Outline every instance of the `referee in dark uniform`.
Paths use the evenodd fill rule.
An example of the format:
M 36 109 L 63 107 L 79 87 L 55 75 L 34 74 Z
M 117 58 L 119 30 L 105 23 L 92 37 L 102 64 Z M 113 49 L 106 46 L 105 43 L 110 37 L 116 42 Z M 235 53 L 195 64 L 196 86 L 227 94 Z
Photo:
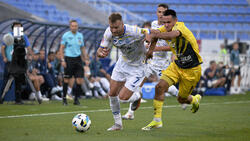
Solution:
M 87 58 L 87 56 L 84 44 L 84 38 L 82 34 L 83 33 L 78 32 L 78 24 L 76 20 L 71 20 L 69 24 L 70 24 L 70 31 L 67 32 L 63 34 L 61 42 L 60 50 L 61 58 L 61 64 L 64 68 L 64 74 L 63 95 L 63 105 L 67 105 L 67 102 L 66 97 L 69 80 L 74 76 L 76 81 L 76 88 L 74 101 L 74 105 L 80 105 L 80 103 L 78 99 L 81 93 L 82 93 L 81 84 L 85 81 L 83 80 L 84 74 L 84 69 L 83 71 L 82 61 L 85 61 Z

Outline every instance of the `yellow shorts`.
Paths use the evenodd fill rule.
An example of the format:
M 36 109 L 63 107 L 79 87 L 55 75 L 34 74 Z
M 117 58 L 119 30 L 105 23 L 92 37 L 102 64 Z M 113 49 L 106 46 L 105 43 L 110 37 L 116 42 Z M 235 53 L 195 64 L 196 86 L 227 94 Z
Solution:
M 161 79 L 165 80 L 169 85 L 170 86 L 179 82 L 179 93 L 178 95 L 183 98 L 187 98 L 192 92 L 192 91 L 196 86 L 200 79 L 201 75 L 201 67 L 200 65 L 196 67 L 187 69 L 183 69 L 178 67 L 173 61 L 168 67 L 167 69 L 162 71 L 162 74 Z

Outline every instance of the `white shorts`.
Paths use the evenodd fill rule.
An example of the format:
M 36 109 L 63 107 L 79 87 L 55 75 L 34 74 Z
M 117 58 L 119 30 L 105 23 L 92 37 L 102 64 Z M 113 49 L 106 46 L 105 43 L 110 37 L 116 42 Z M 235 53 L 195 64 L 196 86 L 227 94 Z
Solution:
M 163 69 L 157 68 L 159 67 L 154 67 L 153 65 L 149 64 L 147 64 L 145 71 L 145 77 L 148 78 L 152 75 L 155 74 L 156 75 L 158 80 L 159 80 L 162 74 L 162 70 L 165 70 L 167 67 Z
M 144 74 L 145 66 L 144 64 L 137 66 L 129 65 L 128 63 L 124 62 L 119 59 L 115 66 L 111 76 L 111 79 L 119 82 L 125 82 L 125 87 L 132 91 L 133 92 L 138 88 L 145 77 L 145 72 Z

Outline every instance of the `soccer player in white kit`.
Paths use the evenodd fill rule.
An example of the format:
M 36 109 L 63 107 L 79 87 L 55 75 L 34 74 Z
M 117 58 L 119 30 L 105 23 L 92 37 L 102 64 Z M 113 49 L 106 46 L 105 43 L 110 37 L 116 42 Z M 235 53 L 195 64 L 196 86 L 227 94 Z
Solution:
M 148 60 L 148 63 L 146 68 L 145 73 L 146 78 L 143 81 L 138 90 L 140 90 L 133 93 L 136 94 L 139 92 L 142 94 L 141 88 L 143 85 L 147 80 L 150 76 L 151 75 L 156 74 L 159 81 L 161 76 L 161 71 L 166 69 L 170 64 L 171 60 L 171 58 L 172 57 L 168 56 L 168 51 L 170 51 L 170 47 L 168 45 L 165 40 L 159 39 L 157 42 L 156 47 L 153 54 L 153 58 L 150 60 Z M 158 20 L 153 21 L 151 24 L 151 28 L 154 29 L 160 28 L 163 24 L 161 21 L 162 15 L 163 17 L 163 12 L 168 9 L 168 5 L 164 4 L 159 4 L 157 10 L 157 14 Z M 133 103 L 130 103 L 130 106 L 127 113 L 126 114 L 122 116 L 122 118 L 128 120 L 133 120 L 134 118 L 134 112 Z M 178 89 L 173 85 L 170 87 L 169 87 L 168 91 L 171 95 L 178 96 Z M 182 105 L 183 109 L 187 108 L 186 107 L 186 105 Z
M 101 44 L 97 51 L 97 55 L 102 58 L 106 57 L 109 53 L 112 46 L 114 46 L 120 49 L 121 53 L 112 73 L 110 84 L 110 91 L 109 93 L 110 105 L 115 123 L 113 126 L 107 129 L 108 131 L 121 130 L 122 128 L 122 122 L 120 110 L 120 102 L 135 102 L 140 101 L 141 97 L 140 95 L 133 95 L 134 91 L 139 87 L 145 76 L 144 72 L 145 66 L 144 62 L 145 58 L 146 49 L 143 42 L 145 34 L 149 33 L 149 29 L 145 29 L 134 26 L 123 24 L 122 17 L 119 13 L 112 13 L 109 17 L 109 26 L 106 30 L 103 37 Z

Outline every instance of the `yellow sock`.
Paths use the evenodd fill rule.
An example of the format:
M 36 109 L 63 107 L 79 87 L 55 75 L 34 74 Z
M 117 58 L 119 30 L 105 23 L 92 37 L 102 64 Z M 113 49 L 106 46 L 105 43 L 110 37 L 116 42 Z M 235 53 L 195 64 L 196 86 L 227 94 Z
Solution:
M 153 102 L 154 110 L 154 118 L 161 118 L 162 116 L 162 107 L 164 102 L 163 101 L 155 100 L 155 98 Z
M 196 97 L 191 95 L 192 96 L 192 100 L 191 104 L 194 104 L 196 100 Z

